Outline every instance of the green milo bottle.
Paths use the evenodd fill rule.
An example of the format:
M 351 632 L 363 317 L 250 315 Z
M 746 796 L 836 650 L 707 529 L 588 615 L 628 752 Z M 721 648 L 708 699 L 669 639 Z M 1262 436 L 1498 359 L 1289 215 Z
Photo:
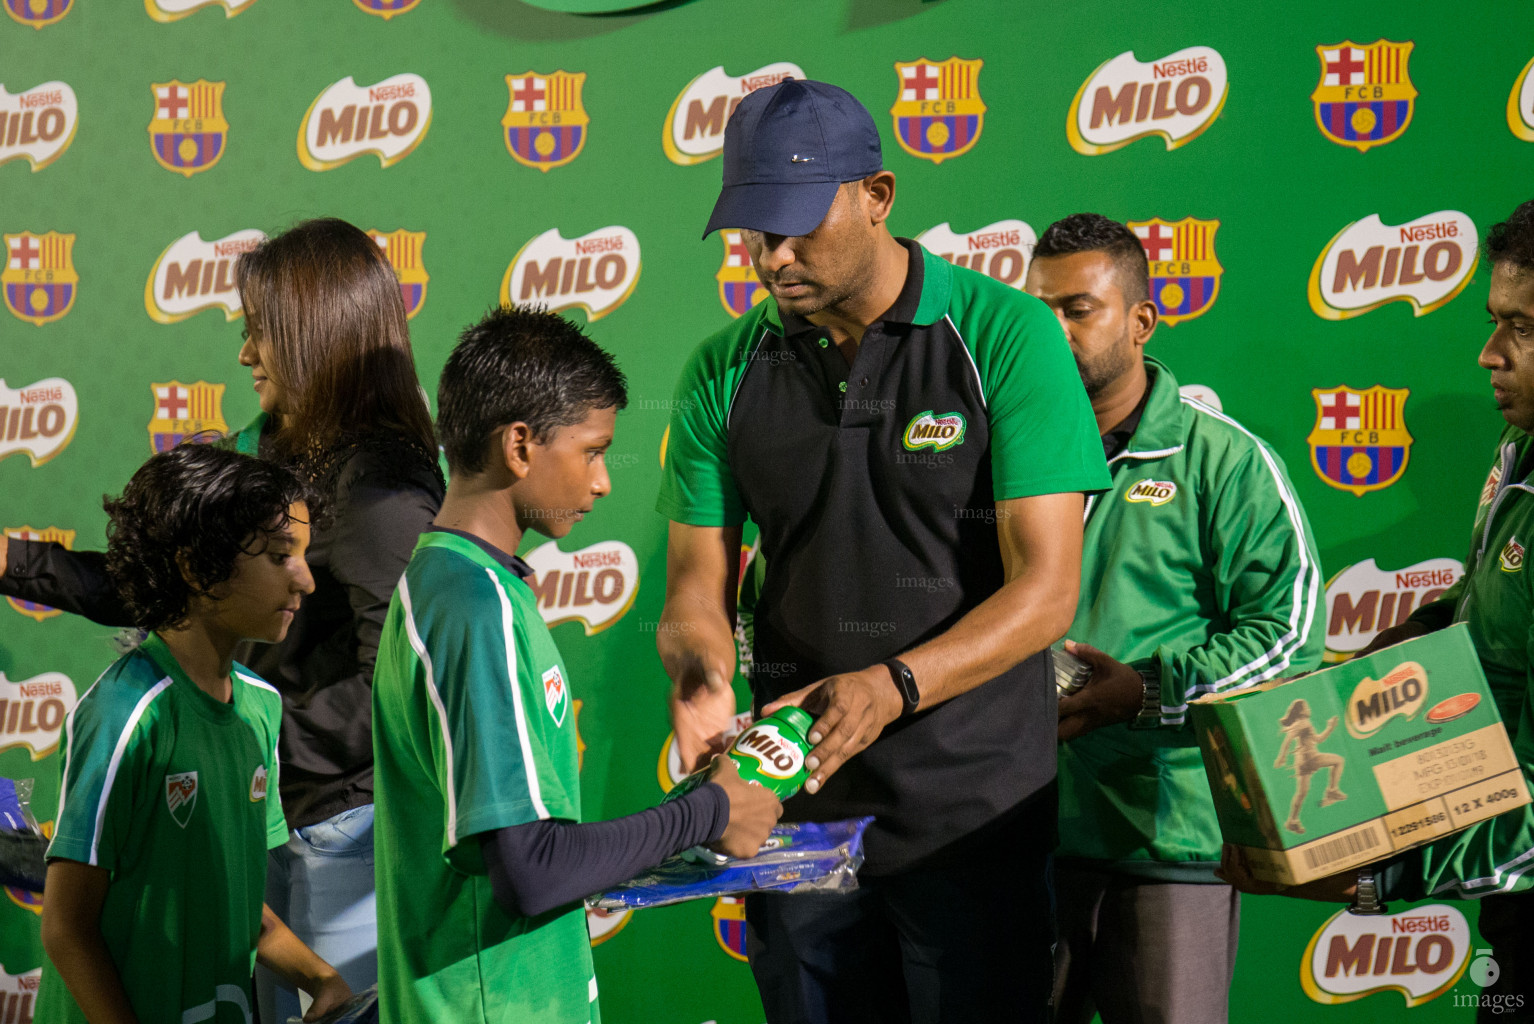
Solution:
M 797 793 L 811 773 L 805 763 L 812 746 L 807 736 L 815 719 L 801 708 L 787 706 L 755 722 L 739 734 L 725 753 L 736 762 L 741 779 L 769 788 L 781 802 Z M 662 802 L 679 798 L 707 781 L 712 767 L 706 767 L 686 777 L 667 793 Z M 684 856 L 706 863 L 722 864 L 729 859 L 702 847 L 695 847 L 685 852 Z

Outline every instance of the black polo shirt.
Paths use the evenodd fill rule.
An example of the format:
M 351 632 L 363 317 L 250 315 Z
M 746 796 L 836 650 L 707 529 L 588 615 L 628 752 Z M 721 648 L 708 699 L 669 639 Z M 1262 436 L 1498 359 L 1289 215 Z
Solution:
M 851 367 L 822 328 L 779 312 L 770 298 L 698 348 L 682 371 L 657 509 L 676 522 L 700 526 L 736 525 L 748 515 L 759 525 L 767 571 L 756 613 L 752 683 L 756 707 L 831 674 L 865 668 L 938 636 L 1002 586 L 996 501 L 1042 494 L 1103 489 L 1110 485 L 1096 425 L 1069 348 L 1054 314 L 1034 298 L 929 254 L 914 242 L 902 240 L 910 254 L 906 283 L 891 308 L 866 330 Z M 1036 656 L 970 692 L 892 725 L 813 796 L 802 794 L 788 803 L 786 820 L 824 820 L 872 814 L 865 869 L 873 875 L 897 872 L 1000 816 L 1053 781 L 1055 770 L 1056 697 L 1043 657 Z

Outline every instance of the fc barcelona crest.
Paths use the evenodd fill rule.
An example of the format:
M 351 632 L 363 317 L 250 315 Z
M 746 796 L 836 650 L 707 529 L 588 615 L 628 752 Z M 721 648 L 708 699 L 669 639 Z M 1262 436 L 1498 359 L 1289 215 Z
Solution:
M 165 791 L 167 806 L 173 820 L 184 829 L 187 825 L 195 806 L 198 787 L 198 773 L 194 771 L 165 775 Z
M 66 549 L 71 549 L 77 531 L 53 527 L 37 530 L 27 526 L 4 529 L 4 536 L 20 540 L 57 543 Z M 58 609 L 35 602 L 8 597 L 7 602 L 16 612 L 40 622 L 61 614 Z
M 353 0 L 357 7 L 368 13 L 387 20 L 399 14 L 405 13 L 413 9 L 419 4 L 420 0 Z
M 368 234 L 384 252 L 400 283 L 407 319 L 413 318 L 424 305 L 429 278 L 422 260 L 422 251 L 426 238 L 426 231 L 416 232 L 401 229 L 393 232 L 370 230 Z
M 721 948 L 733 958 L 743 962 L 747 960 L 745 907 L 743 897 L 719 897 L 710 913 L 714 921 L 715 937 Z
M 1321 79 L 1312 96 L 1316 121 L 1323 135 L 1334 143 L 1363 151 L 1398 139 L 1408 128 L 1418 94 L 1409 77 L 1408 62 L 1414 42 L 1394 43 L 1383 39 L 1367 46 L 1359 46 L 1349 41 L 1315 47 L 1321 62 Z
M 226 83 L 200 79 L 190 84 L 175 80 L 165 83 L 151 83 L 155 103 L 153 117 L 148 127 L 154 159 L 165 169 L 190 177 L 215 165 L 224 153 L 229 127 L 223 116 L 221 102 Z
M 573 73 L 558 71 L 546 75 L 530 72 L 506 76 L 509 93 L 509 106 L 502 120 L 507 149 L 518 162 L 545 171 L 572 162 L 584 147 L 590 119 L 582 104 L 582 88 L 587 76 L 584 72 Z
M 1149 263 L 1151 297 L 1155 301 L 1162 320 L 1169 326 L 1200 316 L 1212 306 L 1218 294 L 1223 269 L 1216 257 L 1214 246 L 1215 235 L 1220 225 L 1219 220 L 1200 220 L 1188 217 L 1174 223 L 1157 217 L 1146 221 L 1131 221 L 1127 224 L 1141 240 Z
M 6 307 L 17 317 L 39 326 L 60 319 L 68 313 L 74 303 L 79 279 L 72 262 L 72 249 L 76 235 L 51 231 L 41 234 L 25 232 L 4 235 L 7 253 L 5 268 L 0 273 Z
M 71 10 L 74 0 L 4 0 L 5 11 L 17 22 L 39 29 L 59 21 Z
M 1406 429 L 1403 410 L 1411 391 L 1405 388 L 1395 389 L 1377 385 L 1362 391 L 1344 386 L 1312 390 L 1317 409 L 1317 421 L 1308 438 L 1314 470 L 1327 484 L 1360 495 L 1390 486 L 1404 474 L 1413 438 Z
M 767 297 L 768 292 L 761 284 L 742 239 L 740 230 L 724 230 L 719 233 L 724 245 L 724 259 L 715 276 L 719 284 L 719 296 L 722 304 L 732 317 L 738 317 L 748 311 L 758 302 Z
M 221 403 L 226 385 L 201 381 L 190 385 L 172 381 L 167 383 L 154 383 L 150 385 L 154 398 L 154 414 L 148 426 L 152 449 L 157 453 L 169 450 L 189 438 L 201 441 L 212 441 L 227 433 L 229 428 L 221 413 Z
M 985 108 L 978 87 L 978 77 L 984 62 L 980 59 L 969 60 L 953 57 L 941 62 L 935 62 L 924 58 L 913 62 L 895 62 L 894 68 L 900 82 L 900 90 L 892 111 L 897 142 L 909 155 L 938 162 L 967 153 L 977 142 L 983 128 Z

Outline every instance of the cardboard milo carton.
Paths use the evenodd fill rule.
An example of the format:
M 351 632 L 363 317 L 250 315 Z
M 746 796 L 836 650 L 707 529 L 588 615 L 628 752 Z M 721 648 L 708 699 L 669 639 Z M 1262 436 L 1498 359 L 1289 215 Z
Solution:
M 1244 847 L 1251 871 L 1262 880 L 1294 885 L 1387 857 L 1530 802 L 1530 795 L 1464 625 L 1457 625 L 1288 682 L 1276 682 L 1231 694 L 1199 698 L 1191 708 L 1225 841 Z

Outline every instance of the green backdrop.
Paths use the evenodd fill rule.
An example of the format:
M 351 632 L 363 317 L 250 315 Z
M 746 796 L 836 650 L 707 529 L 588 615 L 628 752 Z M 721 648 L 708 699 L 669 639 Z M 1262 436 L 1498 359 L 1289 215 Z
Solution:
M 429 391 L 459 330 L 506 291 L 571 306 L 628 372 L 633 394 L 609 460 L 614 490 L 573 536 L 536 559 L 548 617 L 574 675 L 589 814 L 614 817 L 657 801 L 668 731 L 654 634 L 662 601 L 665 524 L 652 510 L 672 386 L 688 350 L 755 297 L 749 274 L 717 238 L 697 239 L 718 188 L 717 133 L 734 97 L 794 69 L 850 88 L 873 112 L 900 187 L 892 227 L 909 236 L 948 224 L 933 247 L 1017 284 L 1033 236 L 1061 215 L 1090 209 L 1138 224 L 1156 260 L 1157 295 L 1171 315 L 1151 350 L 1282 453 L 1314 523 L 1331 587 L 1329 646 L 1345 656 L 1377 625 L 1455 575 L 1500 420 L 1477 365 L 1488 267 L 1474 264 L 1475 237 L 1529 195 L 1534 108 L 1520 87 L 1533 53 L 1530 14 L 1513 6 L 1296 0 L 1270 16 L 1230 4 L 911 0 L 675 1 L 619 14 L 563 13 L 625 4 L 437 0 L 3 0 L 0 35 L 0 231 L 8 237 L 0 328 L 0 527 L 74 531 L 77 547 L 102 544 L 101 493 L 118 490 L 155 444 L 206 426 L 242 426 L 257 410 L 238 351 L 227 262 L 253 237 L 313 215 L 337 215 L 383 235 L 410 301 L 416 358 Z M 746 966 L 732 955 L 740 908 L 702 902 L 609 920 L 596 954 L 607 1021 L 755 1024 L 762 1016 Z M 108 631 L 73 617 L 15 606 L 0 610 L 0 774 L 35 779 L 38 818 L 54 813 L 58 717 L 112 658 Z M 1333 1007 L 1306 994 L 1306 946 L 1335 908 L 1248 898 L 1233 1000 L 1233 1020 L 1395 1020 L 1404 996 L 1388 991 Z M 41 953 L 34 895 L 0 898 L 0 1021 L 27 1021 Z M 1469 976 L 1412 1011 L 1415 1020 L 1468 1019 Z M 1457 931 L 1447 983 L 1471 955 L 1472 935 Z

